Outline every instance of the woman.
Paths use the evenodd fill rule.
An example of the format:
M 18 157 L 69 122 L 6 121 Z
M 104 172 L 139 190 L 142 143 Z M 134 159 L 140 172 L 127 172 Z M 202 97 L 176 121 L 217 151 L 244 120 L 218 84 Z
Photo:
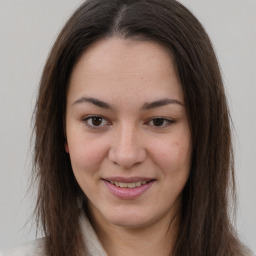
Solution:
M 40 184 L 36 212 L 45 234 L 45 238 L 17 250 L 22 255 L 75 255 L 208 255 L 249 255 L 239 240 L 230 222 L 228 211 L 228 200 L 235 195 L 232 150 L 228 111 L 218 64 L 208 36 L 196 18 L 178 2 L 171 0 L 109 0 L 88 0 L 77 10 L 64 27 L 55 43 L 45 66 L 41 81 L 35 113 L 35 178 Z

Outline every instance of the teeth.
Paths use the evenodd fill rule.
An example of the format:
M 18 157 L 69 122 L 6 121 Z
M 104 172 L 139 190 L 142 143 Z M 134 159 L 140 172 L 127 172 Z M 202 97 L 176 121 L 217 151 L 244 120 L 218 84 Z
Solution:
M 138 182 L 130 183 L 116 182 L 110 181 L 110 183 L 116 186 L 123 188 L 133 188 L 138 187 L 147 183 L 146 181 L 142 181 Z
M 124 183 L 119 183 L 119 186 L 123 188 L 128 186 Z M 116 183 L 115 184 L 116 186 Z
M 128 186 L 130 188 L 134 188 L 136 185 L 136 183 L 129 183 Z

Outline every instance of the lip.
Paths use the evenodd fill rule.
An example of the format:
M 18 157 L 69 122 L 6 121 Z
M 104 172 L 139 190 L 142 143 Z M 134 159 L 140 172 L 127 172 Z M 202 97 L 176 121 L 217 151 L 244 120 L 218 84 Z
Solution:
M 132 183 L 134 182 L 145 181 L 147 182 L 155 179 L 152 178 L 142 177 L 135 176 L 137 177 L 125 177 L 116 176 L 112 177 L 107 177 L 103 178 L 103 180 L 117 182 Z
M 117 197 L 121 199 L 126 199 L 126 200 L 130 199 L 135 199 L 141 196 L 149 190 L 150 188 L 156 181 L 155 179 L 142 177 L 132 177 L 128 178 L 122 177 L 113 177 L 109 178 L 106 178 L 102 179 L 104 183 L 110 192 Z M 122 188 L 110 183 L 110 181 L 119 182 L 130 183 L 142 181 L 147 181 L 147 183 L 138 187 L 132 188 Z

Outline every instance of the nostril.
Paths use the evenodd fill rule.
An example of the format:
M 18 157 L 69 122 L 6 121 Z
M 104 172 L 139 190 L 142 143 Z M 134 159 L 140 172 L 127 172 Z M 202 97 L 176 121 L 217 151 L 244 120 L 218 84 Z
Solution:
M 137 142 L 131 139 L 128 142 L 128 138 L 124 138 L 126 139 L 117 140 L 113 140 L 113 143 L 110 149 L 109 148 L 108 156 L 114 165 L 117 165 L 125 169 L 128 169 L 135 165 L 141 164 L 145 159 L 146 157 L 146 153 L 145 148 L 141 145 L 140 144 L 138 140 L 137 141 Z

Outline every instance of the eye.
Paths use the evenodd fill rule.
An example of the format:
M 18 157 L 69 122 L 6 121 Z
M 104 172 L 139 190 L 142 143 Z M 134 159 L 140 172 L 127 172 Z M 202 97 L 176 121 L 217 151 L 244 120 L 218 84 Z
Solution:
M 169 125 L 175 121 L 169 119 L 158 117 L 160 118 L 156 117 L 158 118 L 154 118 L 148 121 L 148 124 L 155 127 L 165 127 Z
M 103 127 L 109 125 L 109 121 L 108 121 L 104 118 L 102 116 L 98 116 L 94 115 L 96 116 L 88 116 L 82 119 L 83 123 L 90 128 L 98 128 Z

